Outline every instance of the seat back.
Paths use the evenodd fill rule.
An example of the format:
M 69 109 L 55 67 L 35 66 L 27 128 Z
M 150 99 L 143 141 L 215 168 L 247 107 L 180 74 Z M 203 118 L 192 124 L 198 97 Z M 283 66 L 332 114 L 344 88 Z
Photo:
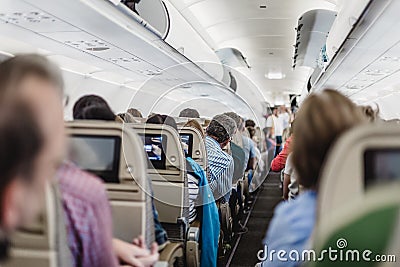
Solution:
M 18 267 L 22 266 L 41 267 L 70 267 L 72 256 L 68 247 L 63 209 L 56 185 L 47 185 L 44 198 L 43 210 L 41 214 L 35 222 L 17 231 L 12 238 L 12 247 L 10 253 L 10 259 L 2 266 L 7 267 Z
M 129 126 L 134 129 L 141 137 L 148 155 L 148 174 L 151 179 L 154 193 L 154 202 L 159 214 L 159 220 L 163 225 L 171 240 L 183 241 L 186 237 L 187 220 L 189 216 L 189 204 L 187 183 L 186 174 L 186 163 L 180 137 L 174 128 L 166 125 L 146 124 L 130 124 Z M 158 151 L 152 151 L 156 145 Z
M 181 136 L 181 141 L 186 144 L 186 140 L 188 142 L 189 148 L 189 156 L 194 160 L 205 170 L 206 170 L 207 166 L 207 159 L 205 145 L 203 138 L 198 130 L 192 127 L 181 127 L 179 130 L 180 138 Z
M 326 256 L 321 261 L 310 263 L 309 266 L 339 266 L 371 266 L 399 266 L 396 262 L 400 257 L 400 193 L 400 180 L 389 185 L 383 186 L 378 186 L 369 190 L 363 197 L 349 203 L 345 206 L 332 211 L 332 218 L 320 218 L 319 224 L 316 226 L 314 245 L 317 255 L 321 255 L 323 250 L 327 251 L 331 248 L 336 250 L 344 255 L 342 261 L 334 261 Z M 374 261 L 377 255 L 385 257 L 386 261 L 381 263 Z M 366 251 L 371 251 L 371 254 L 364 254 Z
M 398 161 L 400 160 L 400 128 L 397 124 L 384 123 L 386 124 L 364 125 L 356 128 L 350 131 L 338 140 L 329 153 L 328 157 L 324 165 L 321 175 L 319 191 L 319 204 L 318 213 L 320 217 L 332 218 L 332 210 L 344 206 L 358 198 L 363 198 L 366 192 L 372 185 L 377 183 L 390 182 L 391 179 L 398 179 L 400 174 Z
M 83 169 L 101 177 L 105 181 L 112 212 L 114 237 L 130 242 L 139 235 L 143 235 L 149 246 L 154 240 L 154 226 L 153 215 L 151 207 L 151 194 L 146 170 L 147 168 L 142 143 L 140 139 L 131 128 L 127 128 L 123 124 L 111 122 L 87 121 L 74 121 L 67 124 L 67 131 L 70 137 L 71 143 L 70 159 Z

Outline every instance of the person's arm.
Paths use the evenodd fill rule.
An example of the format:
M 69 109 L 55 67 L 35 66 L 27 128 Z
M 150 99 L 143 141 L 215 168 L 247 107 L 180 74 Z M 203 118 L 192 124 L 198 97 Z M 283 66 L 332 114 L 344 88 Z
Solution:
M 290 175 L 289 175 L 285 173 L 284 173 L 283 190 L 283 199 L 287 201 L 289 197 L 289 189 L 290 179 Z

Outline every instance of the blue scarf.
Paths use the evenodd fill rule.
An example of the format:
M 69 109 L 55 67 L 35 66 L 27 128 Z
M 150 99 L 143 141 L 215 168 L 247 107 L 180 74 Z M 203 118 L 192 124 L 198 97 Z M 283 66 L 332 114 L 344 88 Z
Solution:
M 218 211 L 212 191 L 208 185 L 208 181 L 205 173 L 203 169 L 191 158 L 187 156 L 187 161 L 189 162 L 191 167 L 193 171 L 199 178 L 199 195 L 201 200 L 202 208 L 201 235 L 201 246 L 200 267 L 213 267 L 217 266 L 218 240 L 219 240 L 220 228 L 219 216 Z

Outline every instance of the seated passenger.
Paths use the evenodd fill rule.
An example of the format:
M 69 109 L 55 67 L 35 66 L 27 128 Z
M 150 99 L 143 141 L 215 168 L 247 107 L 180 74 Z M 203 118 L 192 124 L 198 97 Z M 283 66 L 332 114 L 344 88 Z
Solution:
M 20 226 L 24 226 L 32 222 L 41 210 L 44 199 L 46 183 L 53 177 L 64 156 L 64 143 L 65 137 L 62 110 L 62 77 L 56 66 L 49 64 L 46 58 L 34 55 L 20 55 L 0 63 L 0 202 L 0 260 L 6 258 L 9 245 L 8 236 Z
M 127 112 L 125 113 L 120 113 L 116 116 L 120 117 L 120 119 L 121 119 L 123 123 L 134 123 L 135 121 L 134 117 L 129 113 Z
M 190 127 L 194 128 L 199 131 L 199 132 L 201 135 L 203 139 L 205 135 L 204 132 L 204 131 L 202 127 L 198 121 L 193 119 L 189 120 L 184 126 L 185 127 Z
M 336 91 L 332 90 L 325 90 L 320 93 L 311 94 L 303 103 L 298 113 L 294 130 L 295 137 L 292 150 L 292 159 L 293 165 L 297 172 L 299 184 L 304 187 L 304 192 L 297 197 L 294 201 L 281 203 L 276 207 L 274 216 L 269 227 L 266 237 L 263 241 L 269 252 L 273 250 L 277 252 L 281 250 L 285 251 L 287 256 L 292 250 L 302 253 L 312 233 L 316 217 L 317 187 L 321 170 L 327 154 L 332 144 L 345 132 L 355 126 L 363 123 L 365 119 L 358 108 L 347 98 Z M 276 253 L 272 259 L 268 253 L 267 258 L 263 263 L 262 266 L 298 266 L 302 262 L 288 261 L 282 262 L 277 259 Z
M 201 222 L 201 254 L 200 258 L 201 266 L 217 266 L 218 242 L 220 231 L 220 227 L 218 210 L 207 179 L 205 172 L 198 163 L 188 156 L 186 154 L 186 164 L 188 181 L 189 199 L 189 223 L 192 223 L 196 219 Z M 174 119 L 166 115 L 155 114 L 148 119 L 146 123 L 159 124 L 166 124 L 178 131 L 177 125 Z M 196 214 L 201 214 L 200 219 Z M 202 208 L 198 211 L 196 208 Z
M 236 130 L 236 124 L 234 120 L 225 115 L 216 115 L 211 121 L 207 128 L 206 133 L 205 143 L 210 174 L 209 180 L 211 189 L 216 200 L 222 200 L 228 203 L 231 192 L 233 175 L 234 173 L 234 162 L 232 156 L 221 150 L 230 143 L 232 137 Z
M 105 100 L 99 96 L 95 95 L 87 95 L 80 98 L 75 104 L 73 108 L 73 114 L 75 120 L 79 119 L 86 120 L 98 120 L 113 121 L 117 119 L 115 115 Z M 168 240 L 166 232 L 161 225 L 158 219 L 158 213 L 154 205 L 152 197 L 152 205 L 154 221 L 156 241 L 159 246 L 161 251 L 167 244 Z
M 370 122 L 374 122 L 379 120 L 380 119 L 379 114 L 379 107 L 375 108 L 377 109 L 375 110 L 370 106 L 360 106 L 361 110 L 366 117 L 367 117 Z
M 137 109 L 133 108 L 129 108 L 127 111 L 127 113 L 131 114 L 134 118 L 143 118 L 143 116 L 141 112 Z
M 271 170 L 275 172 L 279 172 L 283 170 L 285 167 L 286 161 L 288 156 L 291 151 L 292 136 L 290 136 L 286 141 L 282 150 L 272 161 L 271 164 Z
M 200 118 L 200 115 L 198 111 L 194 109 L 188 108 L 183 109 L 181 112 L 180 111 L 179 117 L 194 118 Z
M 295 199 L 298 195 L 300 191 L 299 188 L 298 180 L 298 176 L 296 171 L 293 166 L 291 153 L 288 157 L 287 159 L 284 171 L 283 192 L 283 199 L 287 201 L 288 200 L 290 201 Z

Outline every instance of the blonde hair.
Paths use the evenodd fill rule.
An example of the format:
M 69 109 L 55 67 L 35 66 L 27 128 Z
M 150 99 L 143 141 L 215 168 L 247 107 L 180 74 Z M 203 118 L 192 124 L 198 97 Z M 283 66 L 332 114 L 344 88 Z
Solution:
M 304 102 L 300 108 L 297 115 L 294 127 L 292 153 L 293 153 L 292 160 L 299 177 L 299 183 L 306 188 L 316 188 L 318 183 L 319 176 L 326 156 L 333 143 L 345 132 L 356 125 L 365 122 L 366 118 L 355 104 L 342 94 L 334 90 L 327 89 L 320 93 L 311 94 Z
M 200 133 L 203 139 L 204 137 L 204 131 L 201 125 L 197 120 L 192 119 L 188 121 L 184 126 L 185 127 L 191 127 L 197 129 Z

